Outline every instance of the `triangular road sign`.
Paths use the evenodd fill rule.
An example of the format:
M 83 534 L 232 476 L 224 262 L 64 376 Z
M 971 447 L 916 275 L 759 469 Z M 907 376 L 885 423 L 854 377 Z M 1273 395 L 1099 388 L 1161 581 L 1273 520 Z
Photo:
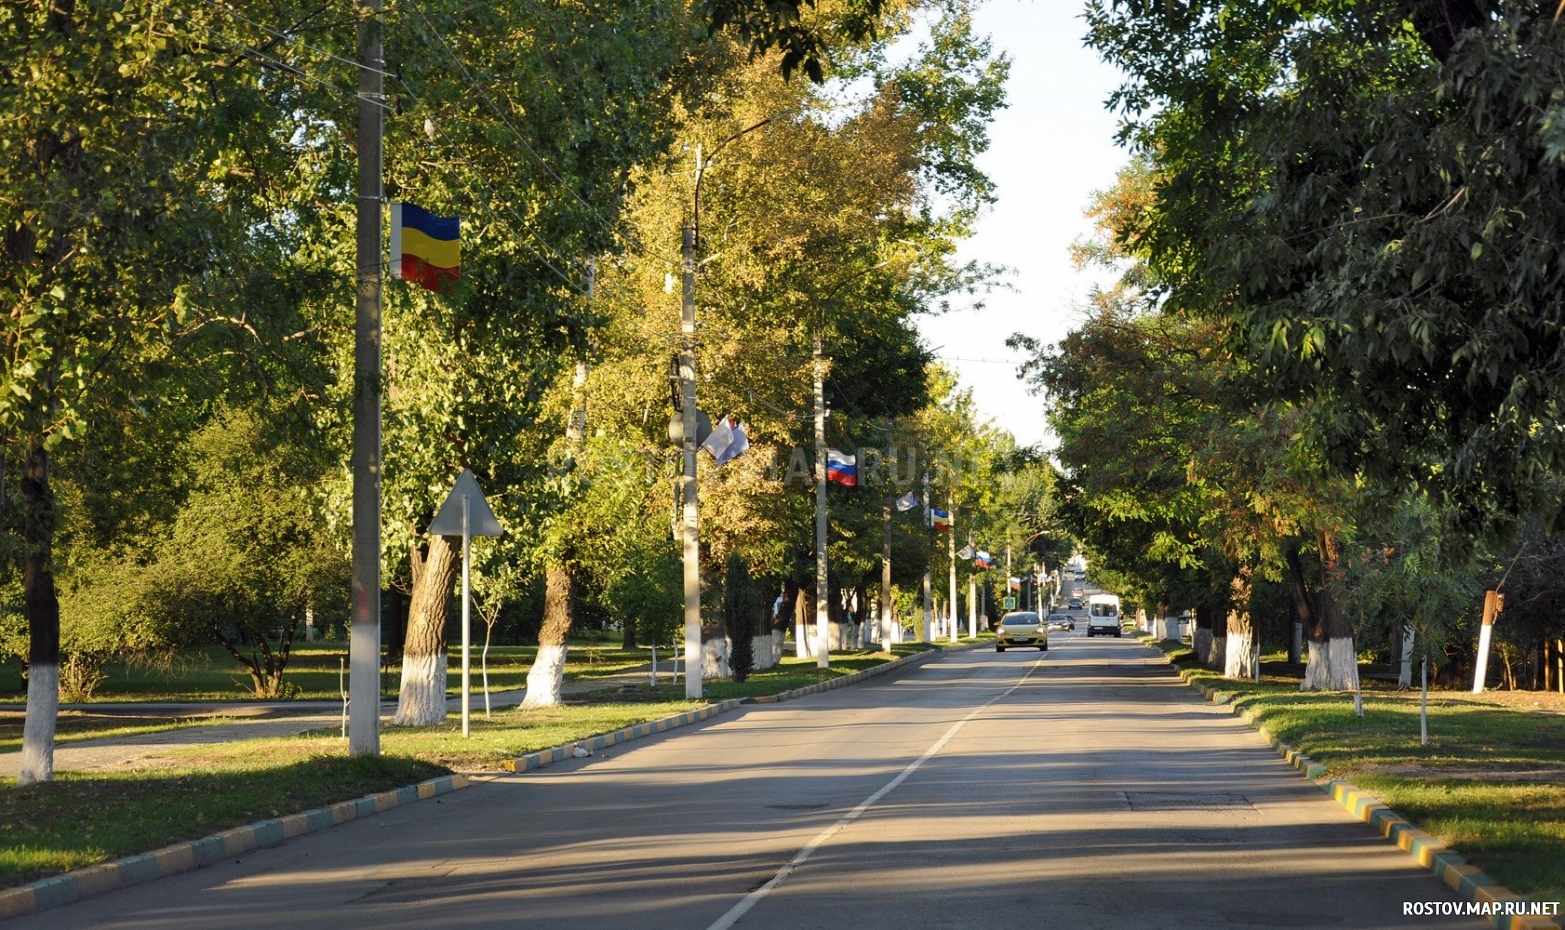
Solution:
M 430 535 L 451 536 L 461 536 L 463 532 L 463 495 L 468 497 L 469 527 L 468 532 L 469 536 L 497 537 L 502 535 L 503 531 L 470 470 L 464 469 L 447 499 L 441 506 L 429 528 Z

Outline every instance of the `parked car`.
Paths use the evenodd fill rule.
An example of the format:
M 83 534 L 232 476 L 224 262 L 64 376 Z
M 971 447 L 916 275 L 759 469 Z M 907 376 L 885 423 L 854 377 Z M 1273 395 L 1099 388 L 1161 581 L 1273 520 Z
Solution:
M 1035 646 L 1041 651 L 1046 651 L 1048 647 L 1048 631 L 1046 625 L 1038 613 L 1031 611 L 1015 611 L 1003 615 L 996 631 L 996 652 L 1004 652 L 1008 646 Z

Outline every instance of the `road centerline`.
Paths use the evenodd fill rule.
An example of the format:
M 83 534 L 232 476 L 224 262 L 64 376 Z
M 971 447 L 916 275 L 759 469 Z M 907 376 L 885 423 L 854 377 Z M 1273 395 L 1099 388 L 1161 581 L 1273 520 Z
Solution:
M 944 748 L 963 727 L 995 703 L 1007 697 L 1025 683 L 1042 664 L 1041 656 L 1028 667 L 1025 674 L 1012 686 L 971 711 L 968 715 L 955 723 L 922 755 L 910 763 L 887 783 L 861 802 L 833 824 L 820 832 L 803 847 L 763 885 L 747 895 L 720 918 L 709 926 L 708 930 L 728 930 L 742 917 L 783 882 L 821 846 L 852 823 L 908 778 L 926 762 Z

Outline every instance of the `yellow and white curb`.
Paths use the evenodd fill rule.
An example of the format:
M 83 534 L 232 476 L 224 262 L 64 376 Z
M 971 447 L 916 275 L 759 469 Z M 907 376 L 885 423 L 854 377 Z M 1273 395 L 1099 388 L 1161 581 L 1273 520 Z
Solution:
M 453 774 L 393 790 L 227 830 L 199 839 L 178 843 L 154 851 L 80 869 L 12 888 L 0 889 L 0 920 L 32 913 L 202 867 L 261 848 L 279 845 L 290 839 L 467 787 L 470 782 L 467 775 Z
M 1496 880 L 1469 864 L 1440 838 L 1423 830 L 1394 812 L 1376 796 L 1345 781 L 1326 777 L 1327 768 L 1279 740 L 1250 710 L 1242 710 L 1232 704 L 1239 692 L 1220 690 L 1193 680 L 1188 670 L 1175 668 L 1180 677 L 1214 703 L 1229 706 L 1233 713 L 1255 729 L 1286 762 L 1312 781 L 1358 819 L 1366 823 L 1405 852 L 1466 901 L 1495 906 L 1495 910 L 1504 910 L 1506 904 L 1525 904 L 1528 899 L 1499 884 Z M 1558 923 L 1546 917 L 1496 913 L 1490 918 L 1497 930 L 1561 930 Z
M 590 752 L 606 749 L 611 746 L 700 722 L 743 705 L 773 703 L 794 699 L 849 685 L 909 664 L 924 661 L 950 648 L 944 647 L 906 656 L 860 671 L 775 695 L 729 699 L 691 711 L 624 728 L 586 739 L 534 752 L 501 763 L 505 770 L 519 773 L 535 770 L 573 757 L 577 747 Z M 969 644 L 959 644 L 954 648 L 965 648 Z

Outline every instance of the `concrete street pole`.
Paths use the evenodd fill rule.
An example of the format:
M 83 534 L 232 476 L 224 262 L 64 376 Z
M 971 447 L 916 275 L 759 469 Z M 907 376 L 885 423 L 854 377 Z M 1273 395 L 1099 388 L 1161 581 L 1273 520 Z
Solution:
M 382 173 L 383 91 L 383 32 L 380 0 L 359 0 L 363 13 L 359 30 L 360 57 L 357 130 L 359 158 L 356 234 L 355 360 L 351 464 L 352 482 L 352 555 L 349 706 L 349 754 L 355 756 L 379 755 L 380 666 L 381 442 Z
M 681 346 L 679 366 L 681 387 L 682 471 L 682 548 L 683 570 L 685 678 L 687 699 L 695 700 L 702 696 L 703 654 L 701 639 L 699 541 L 698 529 L 697 436 L 695 365 L 695 231 L 692 225 L 686 224 L 683 231 L 682 246 L 682 287 Z M 700 156 L 697 152 L 698 173 L 700 169 Z
M 926 566 L 922 581 L 922 608 L 923 618 L 921 642 L 929 643 L 933 640 L 932 624 L 933 620 L 932 605 L 932 553 L 926 560 Z M 932 524 L 931 503 L 929 491 L 929 478 L 926 471 L 922 479 L 924 516 L 926 531 Z
M 893 645 L 893 621 L 891 605 L 891 523 L 892 497 L 888 494 L 883 503 L 882 573 L 880 592 L 880 621 L 882 649 L 885 653 L 891 654 Z
M 947 612 L 948 620 L 947 637 L 948 641 L 955 642 L 958 638 L 958 598 L 955 547 L 954 543 L 955 537 L 956 509 L 953 502 L 950 506 L 951 529 L 948 534 L 949 578 L 949 602 Z
M 829 665 L 829 646 L 827 528 L 826 462 L 823 343 L 821 334 L 818 329 L 813 339 L 815 469 L 816 487 L 816 656 L 818 669 L 826 669 Z

